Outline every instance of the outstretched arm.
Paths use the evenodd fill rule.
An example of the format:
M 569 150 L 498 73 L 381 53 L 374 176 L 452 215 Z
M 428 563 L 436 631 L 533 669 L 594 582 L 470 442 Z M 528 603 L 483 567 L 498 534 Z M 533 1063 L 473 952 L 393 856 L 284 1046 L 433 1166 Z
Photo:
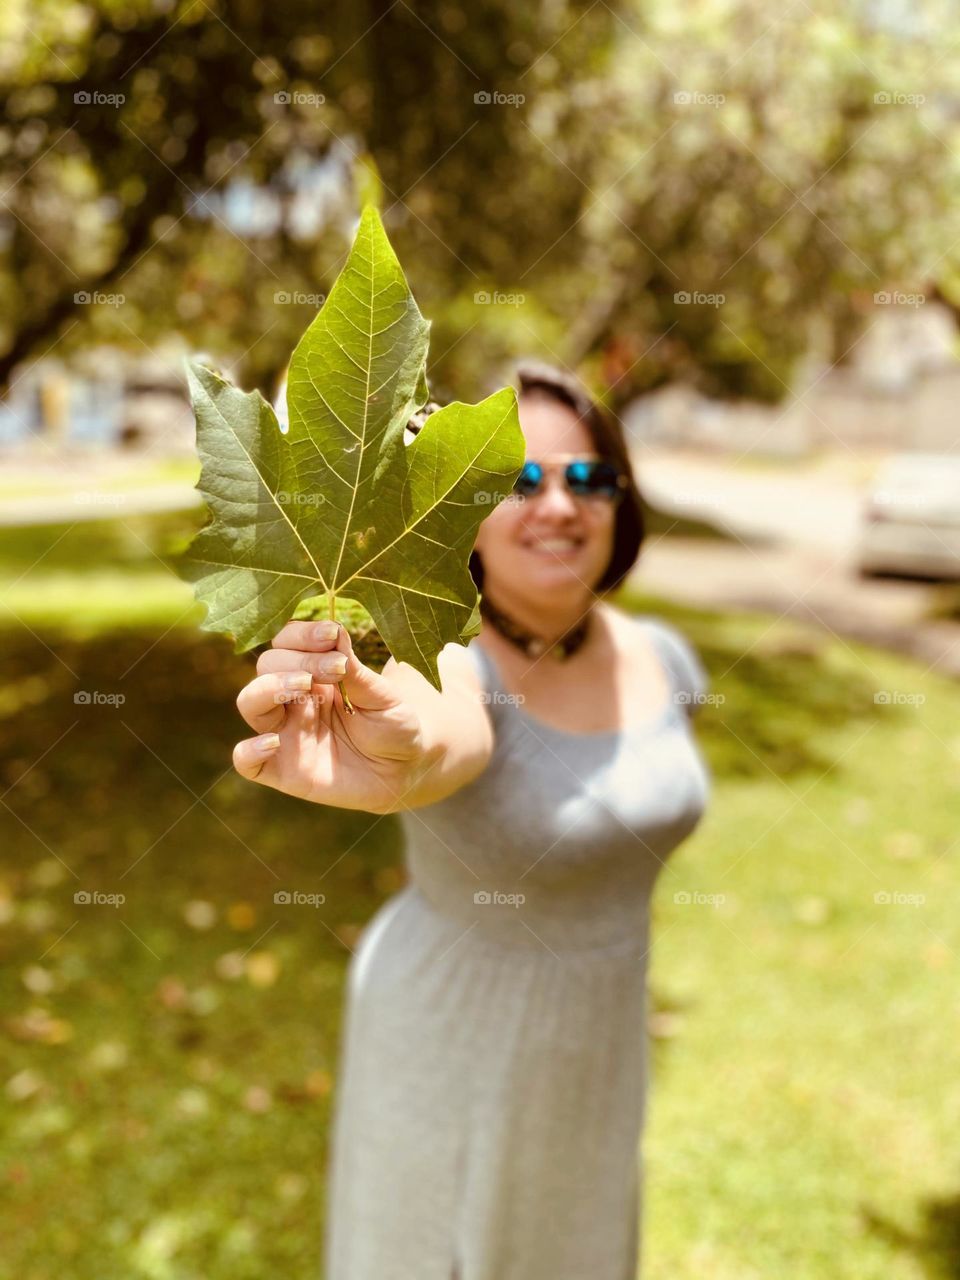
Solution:
M 339 625 L 290 621 L 281 630 L 257 662 L 258 675 L 242 689 L 236 703 L 243 717 L 259 736 L 236 744 L 233 763 L 241 776 L 318 803 L 377 813 L 390 813 L 436 803 L 475 778 L 487 764 L 493 747 L 493 729 L 482 701 L 480 683 L 465 648 L 448 644 L 437 659 L 443 690 L 438 691 L 412 667 L 390 660 L 381 674 L 363 665 L 353 653 L 348 632 Z M 346 715 L 337 686 L 342 681 L 355 713 Z

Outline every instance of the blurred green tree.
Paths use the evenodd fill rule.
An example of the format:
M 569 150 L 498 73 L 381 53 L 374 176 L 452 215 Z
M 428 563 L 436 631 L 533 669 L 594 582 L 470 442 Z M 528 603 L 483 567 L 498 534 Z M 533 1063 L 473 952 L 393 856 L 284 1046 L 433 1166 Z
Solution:
M 948 211 L 955 190 L 956 63 L 924 5 L 885 21 L 854 0 L 842 0 L 827 13 L 774 13 L 756 0 L 623 0 L 598 6 L 582 0 L 390 2 L 257 5 L 247 0 L 47 0 L 41 7 L 5 9 L 0 76 L 5 122 L 0 135 L 0 383 L 28 358 L 105 339 L 148 348 L 170 331 L 233 362 L 242 381 L 269 389 L 337 269 L 374 162 L 385 218 L 424 311 L 434 319 L 432 377 L 441 394 L 474 395 L 488 384 L 492 367 L 521 350 L 589 367 L 613 404 L 671 378 L 691 378 L 713 394 L 780 397 L 800 356 L 814 344 L 836 359 L 853 343 L 876 290 L 951 280 L 957 271 Z

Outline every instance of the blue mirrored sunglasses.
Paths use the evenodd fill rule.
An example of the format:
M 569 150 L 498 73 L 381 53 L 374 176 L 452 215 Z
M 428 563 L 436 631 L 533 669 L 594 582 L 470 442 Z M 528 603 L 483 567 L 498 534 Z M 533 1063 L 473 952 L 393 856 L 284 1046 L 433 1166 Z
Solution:
M 627 479 L 615 464 L 604 460 L 582 459 L 572 459 L 560 468 L 568 492 L 575 497 L 613 501 L 621 497 L 627 484 Z M 532 497 L 543 491 L 546 476 L 551 468 L 543 463 L 527 459 L 514 485 L 514 494 L 521 497 Z

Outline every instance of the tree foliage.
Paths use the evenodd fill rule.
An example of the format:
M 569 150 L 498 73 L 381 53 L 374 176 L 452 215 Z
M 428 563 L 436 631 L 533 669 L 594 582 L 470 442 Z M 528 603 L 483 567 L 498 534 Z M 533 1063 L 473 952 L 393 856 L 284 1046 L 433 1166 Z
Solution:
M 50 0 L 38 10 L 7 9 L 0 79 L 7 121 L 0 137 L 0 180 L 6 190 L 0 244 L 0 379 L 56 342 L 60 351 L 101 337 L 148 346 L 170 330 L 235 362 L 243 380 L 270 389 L 293 343 L 342 263 L 371 164 L 379 175 L 385 221 L 435 326 L 434 375 L 446 393 L 477 394 L 501 359 L 530 350 L 562 363 L 587 363 L 613 403 L 670 378 L 693 378 L 715 394 L 780 396 L 811 342 L 837 358 L 854 342 L 874 292 L 892 285 L 953 287 L 957 256 L 948 213 L 957 183 L 953 144 L 958 63 L 931 2 L 885 19 L 851 0 L 814 15 L 806 6 L 777 16 L 754 0 L 623 0 L 595 6 L 584 0 L 491 0 L 291 4 Z M 75 303 L 77 293 L 124 299 L 118 305 Z

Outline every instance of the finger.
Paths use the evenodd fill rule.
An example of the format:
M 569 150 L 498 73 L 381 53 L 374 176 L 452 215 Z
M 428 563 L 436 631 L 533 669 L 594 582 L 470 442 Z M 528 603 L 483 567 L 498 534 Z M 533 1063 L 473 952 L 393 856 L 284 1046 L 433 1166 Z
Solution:
M 252 781 L 266 781 L 280 746 L 280 736 L 276 733 L 268 733 L 255 738 L 244 740 L 236 744 L 232 756 L 234 769 L 241 776 Z
M 345 627 L 341 625 L 337 643 L 337 652 L 346 656 L 346 672 L 341 678 L 340 688 L 345 691 L 355 710 L 386 710 L 396 705 L 399 700 L 397 692 L 391 683 L 379 673 L 364 665 L 353 652 L 351 637 Z
M 286 706 L 310 695 L 314 682 L 314 675 L 308 671 L 302 670 L 267 674 L 256 677 L 241 689 L 236 701 L 237 708 L 248 725 L 258 733 L 279 731 L 287 718 Z
M 322 653 L 292 649 L 270 648 L 261 653 L 257 661 L 257 671 L 259 675 L 281 672 L 307 671 L 320 683 L 335 683 L 343 678 L 346 667 L 345 656 L 336 650 Z
M 318 622 L 288 621 L 272 639 L 271 646 L 282 649 L 296 649 L 310 651 L 326 651 L 334 648 L 337 640 L 339 627 L 332 619 Z

